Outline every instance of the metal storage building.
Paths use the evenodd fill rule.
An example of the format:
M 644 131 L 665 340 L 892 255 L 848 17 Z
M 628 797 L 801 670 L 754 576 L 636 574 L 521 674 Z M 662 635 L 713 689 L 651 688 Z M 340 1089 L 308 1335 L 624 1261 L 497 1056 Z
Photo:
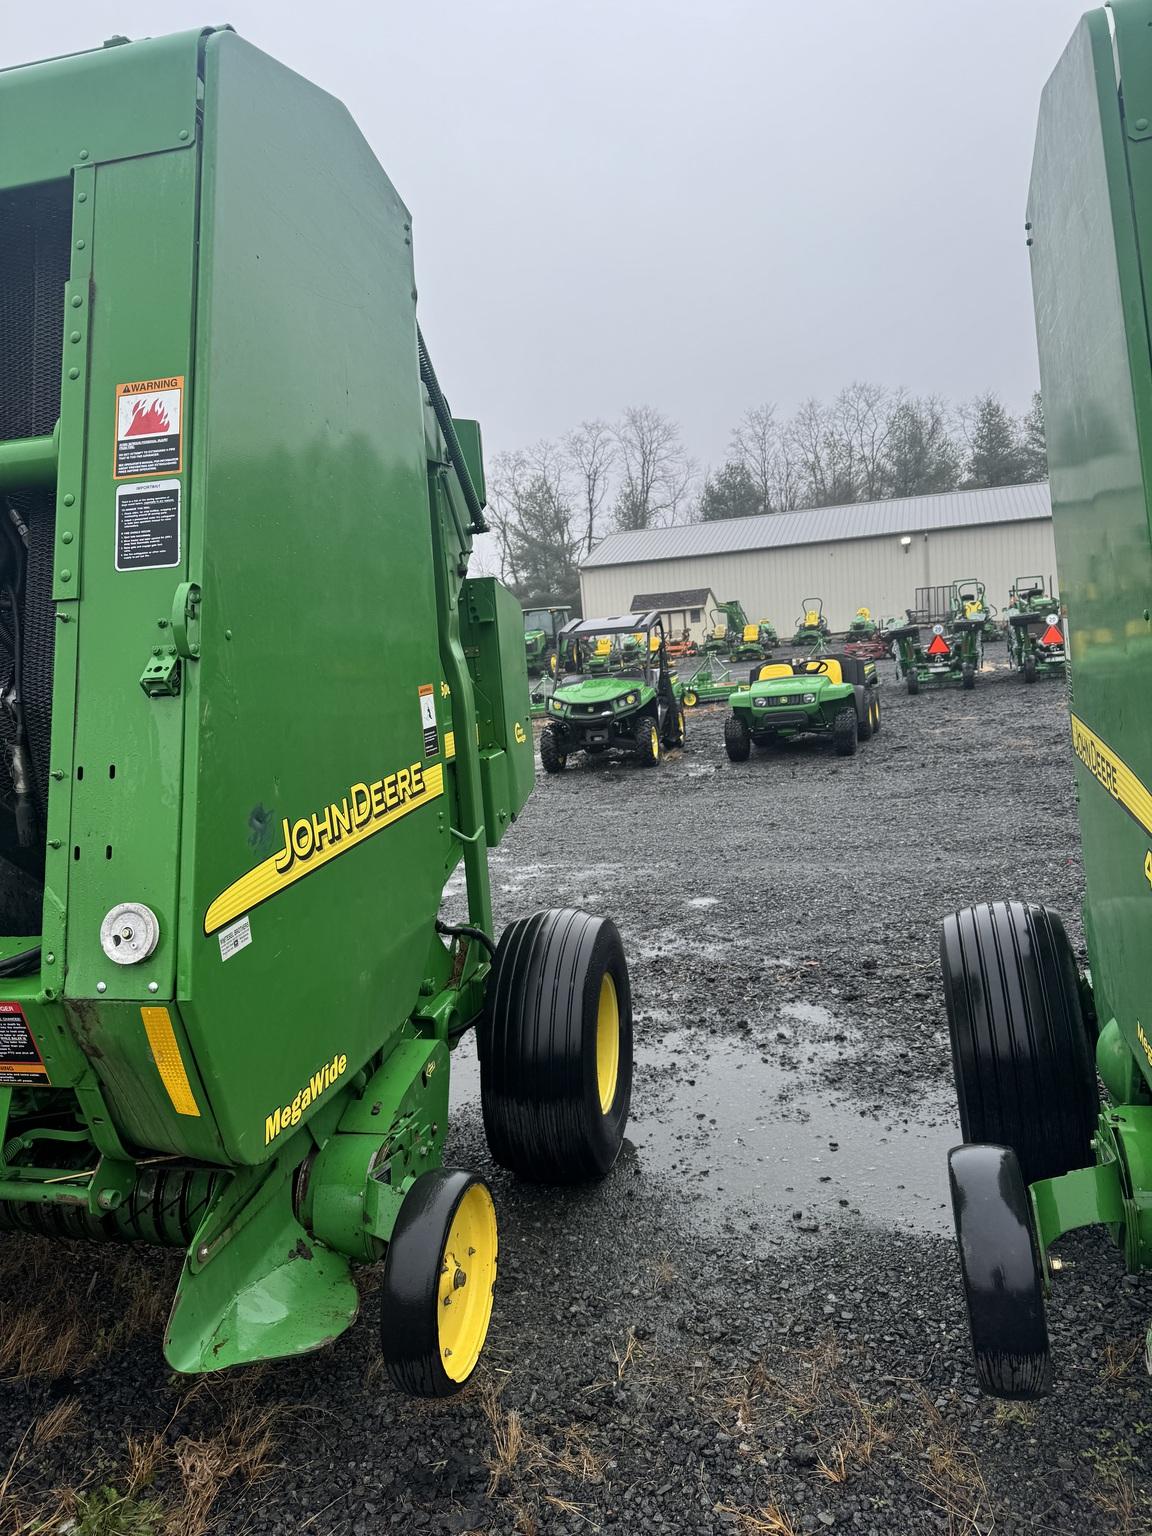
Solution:
M 1048 484 L 1042 483 L 969 490 L 607 535 L 580 567 L 583 613 L 591 615 L 627 612 L 635 594 L 709 588 L 724 600 L 739 599 L 752 619 L 770 619 L 782 634 L 791 630 L 805 596 L 822 596 L 831 628 L 844 629 L 859 606 L 868 606 L 877 618 L 902 614 L 913 602 L 917 588 L 942 586 L 965 576 L 984 580 L 990 603 L 1002 608 L 1015 576 L 1037 574 L 1058 583 Z

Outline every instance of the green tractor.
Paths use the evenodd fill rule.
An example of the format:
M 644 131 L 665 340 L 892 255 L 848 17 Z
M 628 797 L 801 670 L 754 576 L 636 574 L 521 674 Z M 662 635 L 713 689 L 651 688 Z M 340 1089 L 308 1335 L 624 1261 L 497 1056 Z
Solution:
M 793 649 L 801 652 L 825 647 L 829 633 L 829 626 L 823 612 L 823 601 L 816 596 L 802 599 L 802 612 L 792 637 L 791 644 Z
M 567 605 L 548 605 L 523 608 L 525 651 L 530 690 L 531 713 L 534 717 L 546 714 L 547 699 L 552 691 L 556 667 L 559 631 L 571 616 L 571 607 Z
M 1019 671 L 1024 682 L 1030 684 L 1042 675 L 1064 676 L 1066 668 L 1066 651 L 1058 604 L 1048 595 L 1043 576 L 1016 577 L 1010 596 L 1006 617 L 1009 666 Z
M 781 744 L 801 734 L 820 733 L 830 736 L 838 756 L 854 755 L 858 742 L 866 741 L 880 730 L 881 711 L 876 663 L 844 655 L 828 655 L 803 658 L 791 663 L 773 663 L 754 669 L 751 684 L 730 695 L 731 713 L 725 723 L 724 742 L 728 758 L 734 762 L 748 761 L 753 742 L 760 748 Z
M 887 642 L 895 645 L 898 677 L 902 678 L 910 695 L 918 694 L 922 687 L 957 685 L 968 691 L 974 688 L 977 674 L 983 666 L 984 635 L 990 616 L 983 584 L 974 578 L 964 578 L 952 585 L 949 610 L 946 618 L 929 626 L 913 621 L 886 629 Z M 930 638 L 925 641 L 924 630 L 930 628 Z
M 1061 595 L 1077 643 L 1071 725 L 1084 872 L 1083 927 L 1088 966 L 1081 972 L 1059 916 L 1042 906 L 1011 900 L 967 908 L 945 921 L 941 951 L 963 1143 L 948 1155 L 960 1264 L 979 1385 L 998 1398 L 1035 1398 L 1051 1390 L 1054 1374 L 1046 1312 L 1060 1275 L 1049 1249 L 1071 1230 L 1102 1225 L 1130 1273 L 1152 1269 L 1152 948 L 1148 941 L 1152 877 L 1152 729 L 1138 700 L 1152 662 L 1152 631 L 1147 618 L 1152 584 L 1152 473 L 1152 341 L 1145 298 L 1152 284 L 1152 179 L 1146 111 L 1152 14 L 1150 0 L 1118 0 L 1084 15 L 1042 95 L 1027 215 Z
M 711 628 L 699 648 L 701 654 L 706 655 L 730 656 L 738 637 L 742 635 L 749 621 L 742 605 L 738 600 L 731 600 L 717 604 L 717 608 L 710 611 Z
M 523 807 L 534 782 L 523 630 L 517 602 L 492 578 L 466 576 L 474 536 L 486 531 L 480 429 L 451 415 L 417 326 L 410 215 L 341 104 L 222 27 L 72 54 L 0 73 L 1 168 L 0 485 L 9 533 L 0 552 L 0 735 L 0 1242 L 16 1235 L 172 1246 L 184 1253 L 163 1347 L 174 1372 L 205 1372 L 318 1350 L 350 1327 L 362 1304 L 353 1265 L 382 1264 L 373 1304 L 386 1371 L 403 1392 L 434 1398 L 457 1392 L 473 1375 L 489 1326 L 499 1258 L 495 1204 L 482 1177 L 444 1166 L 452 1048 L 476 1028 L 485 1132 L 495 1162 L 541 1183 L 603 1178 L 621 1150 L 631 1084 L 631 996 L 621 940 L 611 921 L 568 909 L 533 914 L 494 934 L 488 854 Z M 446 883 L 462 865 L 467 917 L 441 916 Z
M 659 763 L 663 750 L 683 746 L 685 730 L 683 705 L 669 667 L 661 616 L 656 611 L 608 618 L 571 621 L 562 631 L 560 667 L 554 692 L 548 702 L 549 719 L 540 736 L 541 763 L 548 774 L 563 771 L 574 752 L 596 756 L 611 752 L 629 755 L 648 767 Z M 638 636 L 640 643 L 631 645 L 625 658 L 622 645 Z M 608 668 L 598 664 L 606 658 L 612 663 Z

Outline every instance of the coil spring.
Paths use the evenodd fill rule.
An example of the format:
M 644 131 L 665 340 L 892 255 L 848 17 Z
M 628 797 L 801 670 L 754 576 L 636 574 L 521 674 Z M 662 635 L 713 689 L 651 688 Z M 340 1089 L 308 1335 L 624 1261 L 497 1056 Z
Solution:
M 187 1247 L 206 1213 L 230 1176 L 222 1170 L 159 1165 L 141 1169 L 139 1178 L 126 1200 L 114 1212 L 94 1213 L 85 1206 L 51 1202 L 0 1201 L 0 1230 L 24 1232 L 45 1236 L 107 1241 L 138 1241 L 162 1246 Z

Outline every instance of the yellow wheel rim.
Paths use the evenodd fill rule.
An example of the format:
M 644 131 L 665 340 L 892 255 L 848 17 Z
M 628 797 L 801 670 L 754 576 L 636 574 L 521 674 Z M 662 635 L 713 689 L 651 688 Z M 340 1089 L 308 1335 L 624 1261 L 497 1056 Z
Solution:
M 697 701 L 697 695 L 693 692 L 689 692 L 684 695 L 684 702 L 687 707 L 694 707 Z
M 602 1113 L 608 1114 L 616 1097 L 618 1079 L 620 1048 L 620 1025 L 618 999 L 612 975 L 606 972 L 602 979 L 598 1005 L 596 1043 L 597 1086 Z
M 495 1211 L 490 1192 L 484 1184 L 478 1182 L 470 1186 L 456 1209 L 441 1260 L 437 1304 L 437 1329 L 441 1363 L 446 1374 L 452 1381 L 463 1382 L 474 1370 L 487 1335 L 492 1311 L 497 1262 L 497 1231 Z
M 654 760 L 658 760 L 660 753 L 660 746 L 658 729 L 654 723 L 650 726 L 651 740 L 651 746 L 652 756 Z

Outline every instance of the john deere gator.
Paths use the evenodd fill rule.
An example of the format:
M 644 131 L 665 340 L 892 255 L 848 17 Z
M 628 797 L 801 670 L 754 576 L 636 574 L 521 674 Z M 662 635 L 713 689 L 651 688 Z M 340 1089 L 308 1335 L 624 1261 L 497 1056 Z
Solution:
M 1069 1231 L 1098 1225 L 1130 1272 L 1152 1267 L 1152 808 L 1152 731 L 1141 699 L 1152 662 L 1152 477 L 1152 343 L 1146 302 L 1152 271 L 1152 2 L 1116 0 L 1084 16 L 1043 91 L 1026 218 L 1050 464 L 1054 533 L 1075 678 L 1070 724 L 1084 869 L 1084 970 L 1058 915 L 1039 903 L 1003 901 L 963 909 L 943 925 L 942 956 L 963 1141 L 949 1158 L 961 1271 L 980 1386 L 998 1397 L 1030 1398 L 1048 1392 L 1055 1381 L 1046 1310 L 1061 1281 L 1050 1252 Z M 1107 1293 L 1083 1291 L 1094 1330 L 1109 1324 Z
M 1025 683 L 1034 683 L 1038 676 L 1049 675 L 1063 676 L 1066 668 L 1066 647 L 1059 607 L 1047 591 L 1043 576 L 1016 577 L 1010 596 L 1006 616 L 1008 666 L 1018 670 Z
M 879 683 L 875 663 L 841 655 L 824 655 L 787 663 L 772 663 L 753 670 L 751 685 L 730 695 L 731 713 L 725 723 L 724 743 L 727 755 L 732 762 L 748 761 L 752 744 L 762 747 L 783 743 L 798 735 L 819 732 L 831 736 L 837 755 L 854 755 L 858 742 L 866 741 L 881 729 Z
M 480 429 L 450 412 L 416 322 L 411 216 L 341 104 L 225 29 L 206 28 L 0 71 L 0 1241 L 27 1235 L 171 1245 L 185 1254 L 163 1346 L 172 1369 L 194 1373 L 318 1349 L 348 1328 L 361 1305 L 351 1266 L 383 1261 L 374 1305 L 387 1372 L 403 1391 L 433 1397 L 458 1391 L 474 1372 L 492 1312 L 498 1257 L 496 1210 L 484 1179 L 443 1165 L 452 1047 L 477 1029 L 485 1130 L 496 1163 L 545 1183 L 604 1176 L 620 1149 L 631 1085 L 631 999 L 622 945 L 612 921 L 568 909 L 535 913 L 494 934 L 487 855 L 522 808 L 534 780 L 521 613 L 493 579 L 467 577 L 472 538 L 486 529 Z M 446 882 L 461 863 L 467 883 L 463 920 L 440 916 Z
M 546 772 L 561 773 L 577 751 L 596 756 L 611 752 L 625 754 L 650 767 L 659 762 L 663 750 L 684 745 L 684 711 L 668 666 L 661 615 L 653 612 L 570 622 L 561 633 L 561 658 L 556 687 L 548 702 L 549 720 L 540 737 L 541 762 Z

